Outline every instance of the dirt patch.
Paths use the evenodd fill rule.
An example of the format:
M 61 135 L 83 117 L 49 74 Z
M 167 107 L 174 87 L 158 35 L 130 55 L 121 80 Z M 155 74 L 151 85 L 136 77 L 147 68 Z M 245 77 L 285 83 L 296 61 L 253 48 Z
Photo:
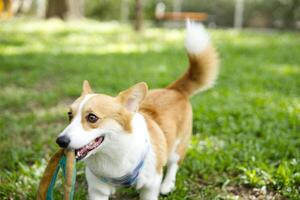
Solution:
M 281 195 L 273 191 L 268 191 L 266 187 L 258 188 L 248 188 L 244 186 L 229 186 L 225 188 L 225 191 L 230 194 L 235 198 L 237 199 L 250 200 L 284 200 L 287 198 L 285 198 Z

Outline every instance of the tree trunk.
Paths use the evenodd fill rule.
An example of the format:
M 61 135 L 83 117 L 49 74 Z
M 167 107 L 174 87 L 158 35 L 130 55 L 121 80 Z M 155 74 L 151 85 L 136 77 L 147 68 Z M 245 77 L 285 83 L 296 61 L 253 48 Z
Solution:
M 68 7 L 67 6 L 67 0 L 48 0 L 48 2 L 46 10 L 46 18 L 58 17 L 59 18 L 64 20 L 67 16 Z
M 136 0 L 135 11 L 135 29 L 136 31 L 140 31 L 142 28 L 142 22 L 143 24 L 142 19 L 142 3 L 141 1 L 143 0 Z
M 67 1 L 68 3 L 68 18 L 77 19 L 79 19 L 84 17 L 84 0 L 69 0 Z
M 241 29 L 243 25 L 244 5 L 244 0 L 236 0 L 235 8 L 234 23 L 234 28 L 239 29 Z
M 121 12 L 120 10 L 121 15 L 120 16 L 121 22 L 126 23 L 128 22 L 129 18 L 129 9 L 130 11 L 129 7 L 129 3 L 128 0 L 122 0 L 121 3 Z
M 45 16 L 46 6 L 46 2 L 47 4 L 46 0 L 37 0 L 36 3 L 36 13 L 39 18 L 44 18 Z

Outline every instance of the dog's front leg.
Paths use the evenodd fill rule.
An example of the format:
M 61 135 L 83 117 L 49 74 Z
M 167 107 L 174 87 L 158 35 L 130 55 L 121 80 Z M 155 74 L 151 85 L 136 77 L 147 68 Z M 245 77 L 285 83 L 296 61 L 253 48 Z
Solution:
M 160 187 L 162 179 L 162 175 L 160 174 L 155 174 L 151 180 L 147 183 L 145 185 L 141 190 L 140 195 L 140 200 L 158 200 L 159 196 Z
M 88 191 L 89 199 L 92 200 L 108 200 L 110 195 L 115 192 L 115 188 L 103 182 L 92 173 L 88 167 L 87 166 L 85 171 L 86 173 L 86 177 L 88 184 Z

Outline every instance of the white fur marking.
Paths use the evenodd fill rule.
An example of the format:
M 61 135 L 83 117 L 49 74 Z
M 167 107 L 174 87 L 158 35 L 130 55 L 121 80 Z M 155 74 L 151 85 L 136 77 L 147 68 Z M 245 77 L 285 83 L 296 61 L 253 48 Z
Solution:
M 178 169 L 178 165 L 177 162 L 175 163 L 170 163 L 168 166 L 167 173 L 161 186 L 160 191 L 163 194 L 167 194 L 175 189 L 176 175 Z
M 164 179 L 162 184 L 160 188 L 160 192 L 163 194 L 167 194 L 173 190 L 175 189 L 176 175 L 178 168 L 178 162 L 180 158 L 180 157 L 176 152 L 177 146 L 179 145 L 180 141 L 181 140 L 176 140 L 174 145 L 172 149 L 172 152 L 168 160 L 168 165 L 167 172 Z
M 199 54 L 209 45 L 210 41 L 210 37 L 208 32 L 207 32 L 202 24 L 197 24 L 188 20 L 187 19 L 186 26 L 186 34 L 185 47 L 189 54 Z

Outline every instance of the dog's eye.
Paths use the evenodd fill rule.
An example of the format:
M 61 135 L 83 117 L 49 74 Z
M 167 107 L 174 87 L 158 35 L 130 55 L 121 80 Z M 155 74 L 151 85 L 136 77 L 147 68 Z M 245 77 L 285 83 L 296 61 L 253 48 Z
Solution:
M 97 116 L 91 113 L 89 114 L 88 114 L 86 118 L 88 122 L 93 123 L 97 122 L 98 118 Z
M 73 115 L 71 111 L 70 111 L 66 114 L 68 114 L 69 121 L 71 121 L 73 117 Z

